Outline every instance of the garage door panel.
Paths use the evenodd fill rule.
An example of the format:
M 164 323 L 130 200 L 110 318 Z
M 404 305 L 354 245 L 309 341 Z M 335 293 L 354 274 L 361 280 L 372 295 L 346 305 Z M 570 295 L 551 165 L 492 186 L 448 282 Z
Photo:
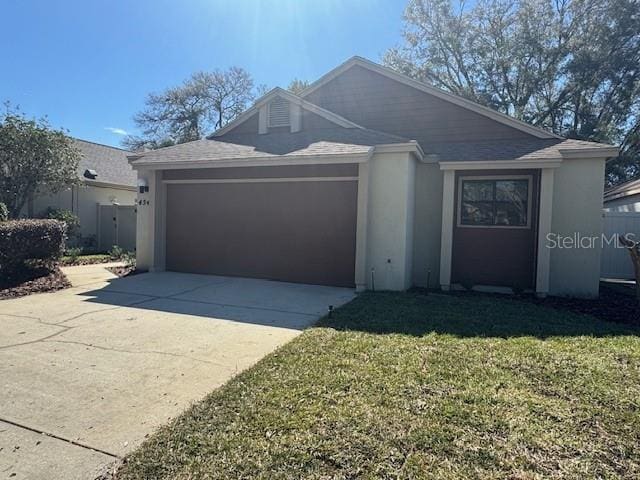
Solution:
M 168 184 L 167 189 L 167 269 L 186 272 L 266 278 L 294 282 L 352 286 L 354 282 L 357 183 L 353 181 L 321 181 L 317 182 L 233 183 Z

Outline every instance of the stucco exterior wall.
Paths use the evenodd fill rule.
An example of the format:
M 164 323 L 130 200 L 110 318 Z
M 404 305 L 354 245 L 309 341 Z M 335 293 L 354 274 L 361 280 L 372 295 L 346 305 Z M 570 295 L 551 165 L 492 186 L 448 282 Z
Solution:
M 411 286 L 413 274 L 413 225 L 415 194 L 415 176 L 416 166 L 414 158 L 408 153 L 382 153 L 373 155 L 370 161 L 369 176 L 367 247 L 367 288 L 379 290 L 405 290 Z M 373 285 L 371 275 L 373 268 L 375 285 Z
M 578 160 L 568 159 L 554 172 L 553 205 L 551 234 L 574 238 L 578 234 L 581 238 L 596 237 L 593 248 L 552 248 L 550 258 L 550 295 L 593 297 L 598 295 L 599 287 L 601 246 L 600 239 L 602 232 L 602 202 L 605 159 L 592 159 Z
M 160 271 L 164 270 L 164 243 L 165 233 L 164 229 L 165 213 L 165 187 L 162 182 L 162 171 L 150 171 L 140 170 L 138 174 L 138 178 L 146 181 L 150 192 L 137 194 L 136 241 L 136 265 L 140 270 Z
M 443 174 L 437 163 L 425 164 L 421 163 L 416 165 L 415 186 L 415 202 L 413 244 L 413 285 L 425 287 L 437 287 L 439 283 L 440 251 L 442 216 L 442 206 Z M 427 285 L 427 277 L 429 277 L 429 285 Z
M 42 215 L 48 207 L 70 210 L 75 212 L 77 208 L 77 198 L 76 191 L 77 187 L 73 187 L 53 194 L 45 194 L 34 197 L 30 212 L 27 206 L 23 209 L 23 216 L 33 216 L 38 217 Z
M 615 200 L 608 202 L 604 203 L 604 211 L 615 212 L 640 212 L 640 194 L 636 195 L 633 195 Z
M 33 214 L 39 217 L 48 207 L 71 210 L 80 218 L 80 232 L 83 237 L 97 235 L 97 204 L 109 205 L 116 202 L 122 205 L 135 205 L 136 191 L 130 190 L 89 185 L 76 186 L 51 195 L 41 195 L 34 198 L 33 205 Z M 22 213 L 26 216 L 28 212 L 26 210 Z

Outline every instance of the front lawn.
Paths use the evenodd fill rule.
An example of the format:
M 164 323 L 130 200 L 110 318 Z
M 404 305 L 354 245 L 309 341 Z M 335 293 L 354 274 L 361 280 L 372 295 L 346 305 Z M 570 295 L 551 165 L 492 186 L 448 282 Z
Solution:
M 476 295 L 366 293 L 326 319 L 204 399 L 146 441 L 119 470 L 118 479 L 256 478 L 271 479 L 431 478 L 436 479 L 503 478 L 517 480 L 551 478 L 639 478 L 640 472 L 640 329 L 515 300 Z

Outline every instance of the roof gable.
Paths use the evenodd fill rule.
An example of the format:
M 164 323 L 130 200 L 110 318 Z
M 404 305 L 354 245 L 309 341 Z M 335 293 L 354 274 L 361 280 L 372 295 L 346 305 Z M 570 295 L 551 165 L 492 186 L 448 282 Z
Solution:
M 260 109 L 276 98 L 282 98 L 293 104 L 300 106 L 304 110 L 313 113 L 331 122 L 337 126 L 345 128 L 360 128 L 360 126 L 344 118 L 337 114 L 322 108 L 278 87 L 276 87 L 256 101 L 253 106 L 245 111 L 235 119 L 209 136 L 208 138 L 212 138 L 221 136 L 239 127 L 244 123 L 249 121 L 253 122 L 257 121 L 257 115 Z
M 533 126 L 509 116 L 461 97 L 416 80 L 385 67 L 360 57 L 353 57 L 329 72 L 313 83 L 299 95 L 303 98 L 311 98 L 312 94 L 331 81 L 353 68 L 358 67 L 374 72 L 396 82 L 433 96 L 444 101 L 470 111 L 504 125 L 538 138 L 562 138 L 562 137 Z

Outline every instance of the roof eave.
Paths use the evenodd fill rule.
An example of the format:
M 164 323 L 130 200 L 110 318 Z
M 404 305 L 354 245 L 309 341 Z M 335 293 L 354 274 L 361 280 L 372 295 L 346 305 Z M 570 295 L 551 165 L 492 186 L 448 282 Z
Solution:
M 640 188 L 636 188 L 638 189 L 634 189 L 619 193 L 611 195 L 604 195 L 603 200 L 605 203 L 608 202 L 621 199 L 638 195 L 640 195 Z
M 177 169 L 210 168 L 239 167 L 272 166 L 329 163 L 365 163 L 368 159 L 369 151 L 360 153 L 317 155 L 310 154 L 304 155 L 288 155 L 265 157 L 235 157 L 211 160 L 201 160 L 157 162 L 152 161 L 148 162 L 135 161 L 132 165 L 133 170 L 154 170 Z
M 136 191 L 136 185 L 121 184 L 112 182 L 108 182 L 96 181 L 86 179 L 82 179 L 83 183 L 87 186 L 97 187 L 102 188 L 109 188 L 125 190 Z
M 607 159 L 616 157 L 620 154 L 619 148 L 609 145 L 602 145 L 590 148 L 559 148 L 558 150 L 564 159 L 579 159 L 602 158 Z

